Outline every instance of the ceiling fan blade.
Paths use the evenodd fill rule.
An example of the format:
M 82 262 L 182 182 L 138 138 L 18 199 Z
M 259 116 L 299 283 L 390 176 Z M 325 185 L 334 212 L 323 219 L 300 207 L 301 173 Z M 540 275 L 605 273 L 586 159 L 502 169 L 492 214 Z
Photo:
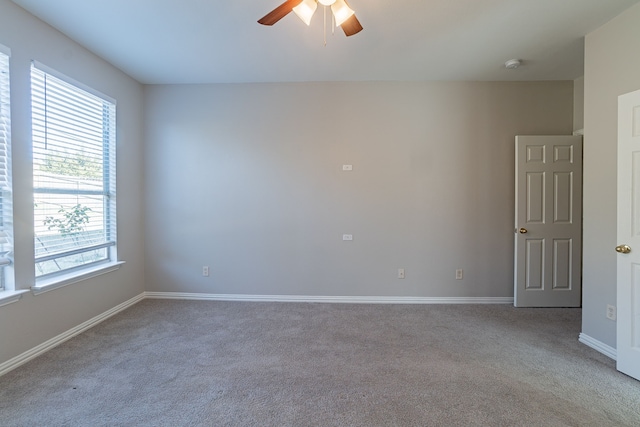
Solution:
M 343 23 L 342 23 L 341 27 L 347 37 L 356 34 L 364 29 L 354 14 Z
M 277 22 L 292 11 L 294 7 L 298 6 L 303 0 L 287 0 L 282 4 L 266 15 L 258 21 L 258 23 L 271 26 Z

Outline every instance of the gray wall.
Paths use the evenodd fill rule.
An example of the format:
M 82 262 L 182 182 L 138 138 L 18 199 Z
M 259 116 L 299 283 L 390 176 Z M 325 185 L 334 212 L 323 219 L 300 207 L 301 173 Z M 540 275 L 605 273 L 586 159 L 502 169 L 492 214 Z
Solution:
M 345 83 L 259 84 L 145 87 L 146 261 L 147 291 L 272 295 L 464 297 L 513 297 L 514 135 L 519 134 L 571 134 L 573 122 L 573 81 L 528 83 Z M 464 281 L 455 281 L 455 268 L 464 268 Z M 406 280 L 395 279 L 399 267 L 406 268 Z M 202 277 L 202 265 L 211 266 L 211 277 Z M 354 235 L 352 243 L 340 240 L 344 232 Z M 353 172 L 341 172 L 342 164 L 353 164 Z
M 640 5 L 636 5 L 587 36 L 585 42 L 585 50 L 584 183 L 583 298 L 583 333 L 610 346 L 616 348 L 616 323 L 605 318 L 607 304 L 616 305 L 616 256 L 614 250 L 616 243 L 617 96 L 640 88 Z
M 0 0 L 0 43 L 12 49 L 11 66 L 12 132 L 14 195 L 16 288 L 28 289 L 34 282 L 33 251 L 33 224 L 32 175 L 30 137 L 30 61 L 34 59 L 117 100 L 118 227 L 119 257 L 127 263 L 118 271 L 36 296 L 28 293 L 18 302 L 0 308 L 0 364 L 144 292 L 143 248 L 143 222 L 141 200 L 143 191 L 142 158 L 142 86 L 113 67 L 7 0 Z

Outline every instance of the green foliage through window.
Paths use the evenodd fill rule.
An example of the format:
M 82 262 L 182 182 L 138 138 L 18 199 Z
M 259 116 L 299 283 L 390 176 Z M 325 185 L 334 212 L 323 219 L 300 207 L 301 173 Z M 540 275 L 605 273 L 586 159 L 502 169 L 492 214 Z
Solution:
M 47 216 L 44 221 L 44 225 L 48 227 L 48 230 L 56 229 L 64 236 L 74 236 L 84 231 L 84 226 L 89 223 L 90 219 L 88 213 L 92 210 L 88 207 L 80 205 L 82 204 L 77 204 L 69 210 L 66 210 L 63 206 L 58 212 L 62 214 L 61 218 L 55 218 L 51 216 Z
M 102 176 L 101 161 L 83 153 L 79 153 L 72 156 L 60 157 L 62 156 L 47 155 L 43 164 L 39 167 L 43 171 L 61 175 L 83 178 L 100 179 Z

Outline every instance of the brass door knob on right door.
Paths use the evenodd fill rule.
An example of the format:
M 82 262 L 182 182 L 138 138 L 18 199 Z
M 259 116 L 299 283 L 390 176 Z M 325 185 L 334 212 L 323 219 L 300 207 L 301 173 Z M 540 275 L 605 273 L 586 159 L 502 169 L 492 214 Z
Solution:
M 525 234 L 529 231 L 525 228 L 520 228 L 519 231 L 519 233 L 524 234 Z
M 624 254 L 627 254 L 631 252 L 631 247 L 625 244 L 626 245 L 620 245 L 615 248 L 616 252 Z

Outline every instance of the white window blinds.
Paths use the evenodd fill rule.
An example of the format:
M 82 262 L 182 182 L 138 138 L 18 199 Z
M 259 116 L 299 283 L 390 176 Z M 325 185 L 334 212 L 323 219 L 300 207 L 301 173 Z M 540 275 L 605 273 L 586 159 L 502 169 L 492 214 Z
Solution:
M 12 282 L 11 278 L 7 277 L 9 273 L 6 267 L 11 264 L 11 258 L 13 254 L 12 198 L 11 189 L 11 157 L 10 142 L 11 138 L 10 117 L 9 60 L 9 56 L 0 50 L 0 271 L 0 290 L 5 289 L 8 283 Z
M 47 72 L 33 64 L 31 76 L 32 86 L 32 109 L 35 255 L 36 277 L 49 276 L 115 260 L 116 227 L 115 194 L 115 104 Z

